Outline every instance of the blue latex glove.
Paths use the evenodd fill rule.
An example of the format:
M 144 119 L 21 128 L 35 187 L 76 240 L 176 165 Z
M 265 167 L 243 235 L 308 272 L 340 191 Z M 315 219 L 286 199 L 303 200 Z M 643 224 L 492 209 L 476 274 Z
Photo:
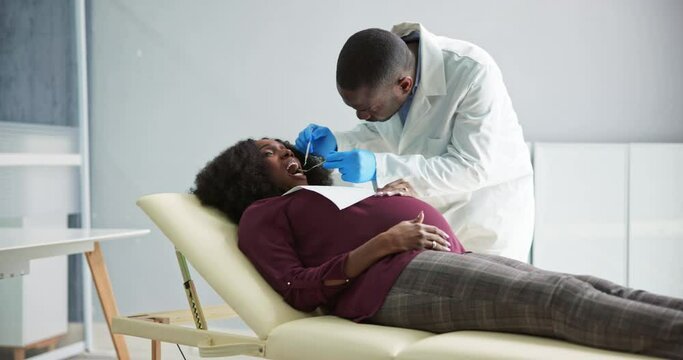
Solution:
M 300 152 L 305 153 L 309 140 L 311 140 L 311 146 L 310 151 L 312 154 L 324 157 L 337 150 L 337 144 L 336 139 L 329 128 L 314 124 L 310 124 L 300 132 L 295 142 L 295 146 Z
M 358 183 L 366 182 L 375 179 L 376 175 L 376 161 L 374 153 L 366 150 L 355 149 L 347 152 L 334 152 L 327 156 L 323 167 L 329 169 L 338 168 L 342 175 L 342 180 L 349 182 Z

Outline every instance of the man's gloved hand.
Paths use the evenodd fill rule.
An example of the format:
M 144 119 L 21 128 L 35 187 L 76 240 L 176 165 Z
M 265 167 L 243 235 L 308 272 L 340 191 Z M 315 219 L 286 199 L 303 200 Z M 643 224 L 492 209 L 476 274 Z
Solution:
M 355 149 L 347 152 L 334 152 L 328 155 L 323 166 L 328 169 L 338 168 L 342 175 L 342 180 L 349 182 L 358 183 L 366 182 L 375 179 L 376 175 L 376 161 L 374 153 L 366 150 Z
M 295 147 L 304 154 L 310 139 L 311 145 L 310 152 L 315 155 L 326 157 L 337 149 L 337 144 L 336 139 L 329 128 L 314 124 L 310 124 L 300 132 L 295 142 Z

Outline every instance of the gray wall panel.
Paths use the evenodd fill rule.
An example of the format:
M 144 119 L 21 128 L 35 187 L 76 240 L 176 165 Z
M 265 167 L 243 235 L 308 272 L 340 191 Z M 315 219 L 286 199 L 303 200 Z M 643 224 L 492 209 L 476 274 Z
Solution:
M 35 0 L 31 1 L 15 0 L 0 0 L 0 121 L 54 125 L 78 126 L 76 107 L 77 95 L 75 74 L 76 66 L 75 60 L 74 19 L 73 0 Z

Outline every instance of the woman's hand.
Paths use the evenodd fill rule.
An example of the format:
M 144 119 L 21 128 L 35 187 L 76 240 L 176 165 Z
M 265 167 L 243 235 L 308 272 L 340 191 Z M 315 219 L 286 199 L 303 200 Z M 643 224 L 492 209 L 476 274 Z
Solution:
M 403 221 L 392 227 L 380 235 L 387 241 L 392 253 L 416 249 L 425 249 L 443 251 L 450 251 L 450 244 L 448 240 L 449 236 L 442 230 L 434 226 L 423 224 L 424 214 L 421 210 L 415 219 Z
M 387 184 L 383 187 L 378 189 L 375 196 L 392 196 L 394 195 L 418 197 L 412 186 L 409 182 L 401 178 Z
M 415 219 L 400 222 L 386 231 L 379 234 L 355 249 L 349 252 L 345 265 L 344 271 L 348 278 L 354 278 L 385 256 L 395 253 L 401 252 L 413 249 L 426 249 L 442 251 L 450 251 L 450 244 L 446 233 L 434 226 L 423 224 L 424 214 L 421 210 Z M 342 283 L 342 279 L 335 281 L 326 281 L 325 285 L 338 285 Z

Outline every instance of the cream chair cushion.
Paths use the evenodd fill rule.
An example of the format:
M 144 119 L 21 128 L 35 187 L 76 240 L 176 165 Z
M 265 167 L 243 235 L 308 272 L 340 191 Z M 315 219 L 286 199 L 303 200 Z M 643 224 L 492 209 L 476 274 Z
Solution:
M 316 316 L 298 311 L 290 307 L 265 281 L 236 245 L 236 227 L 217 211 L 202 207 L 194 195 L 169 193 L 144 196 L 137 203 L 141 207 L 203 277 L 257 335 L 266 342 L 265 357 L 271 359 L 313 360 L 324 359 L 364 359 L 428 360 L 460 359 L 646 359 L 647 357 L 608 351 L 577 345 L 562 341 L 538 337 L 490 332 L 464 331 L 438 335 L 421 331 L 357 323 L 333 316 Z
M 428 332 L 367 324 L 360 324 L 334 316 L 319 316 L 290 322 L 276 327 L 268 338 L 265 357 L 282 360 L 322 359 L 329 360 L 362 359 L 393 359 L 403 350 L 418 341 L 434 335 Z
M 400 353 L 395 360 L 449 360 L 454 358 L 454 350 L 460 359 L 485 360 L 497 360 L 501 359 L 512 360 L 544 360 L 551 359 L 556 360 L 563 359 L 570 360 L 579 359 L 586 360 L 590 359 L 599 360 L 628 359 L 651 359 L 647 357 L 587 347 L 559 340 L 523 335 L 492 332 L 474 331 L 461 331 L 433 336 L 416 342 Z
M 289 306 L 260 275 L 250 262 L 237 247 L 236 226 L 230 222 L 218 211 L 201 206 L 196 196 L 189 194 L 166 193 L 145 196 L 139 199 L 137 203 L 182 253 L 192 265 L 209 284 L 240 316 L 243 321 L 262 339 L 266 339 L 271 331 L 278 325 L 294 320 L 312 316 L 296 310 Z

